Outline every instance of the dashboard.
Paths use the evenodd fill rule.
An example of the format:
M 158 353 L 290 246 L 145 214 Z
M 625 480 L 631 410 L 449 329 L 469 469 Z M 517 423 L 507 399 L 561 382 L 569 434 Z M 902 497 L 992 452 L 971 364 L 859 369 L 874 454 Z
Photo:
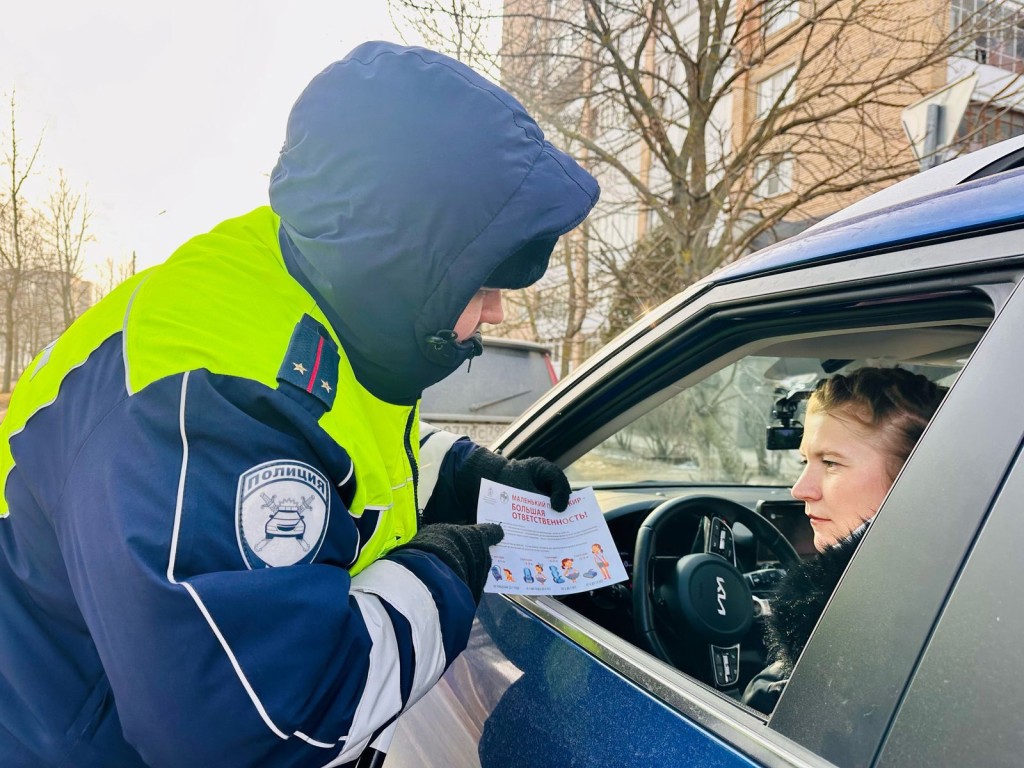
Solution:
M 594 487 L 594 491 L 629 577 L 628 581 L 587 592 L 559 598 L 562 602 L 629 642 L 639 645 L 633 614 L 633 583 L 634 553 L 638 531 L 648 516 L 664 502 L 682 497 L 718 497 L 734 502 L 760 514 L 772 523 L 794 548 L 803 560 L 814 556 L 813 531 L 805 514 L 803 503 L 792 499 L 788 487 L 712 486 L 631 486 Z M 740 522 L 733 526 L 737 567 L 745 574 L 754 596 L 770 599 L 782 571 L 775 570 L 780 559 Z M 659 540 L 659 554 L 671 558 L 684 557 L 700 544 L 700 523 L 698 517 L 680 516 Z M 763 666 L 765 652 L 762 642 L 763 624 L 758 618 L 744 643 L 745 669 L 758 670 Z
M 595 496 L 608 524 L 627 572 L 631 572 L 637 532 L 647 516 L 663 502 L 681 497 L 717 496 L 745 506 L 767 518 L 793 546 L 802 559 L 806 559 L 816 554 L 813 544 L 813 531 L 805 514 L 803 503 L 791 498 L 788 487 L 774 486 L 668 486 L 658 485 L 600 486 L 594 485 Z M 773 553 L 760 546 L 751 532 L 741 524 L 737 524 L 734 531 L 738 563 L 741 571 L 752 571 L 769 566 L 777 560 Z M 696 533 L 696 525 L 692 532 L 680 531 L 679 556 L 689 552 Z

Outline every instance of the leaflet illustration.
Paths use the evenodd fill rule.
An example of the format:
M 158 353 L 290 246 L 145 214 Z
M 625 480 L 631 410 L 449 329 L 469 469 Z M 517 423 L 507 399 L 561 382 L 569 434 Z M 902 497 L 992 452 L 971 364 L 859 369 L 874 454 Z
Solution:
M 587 591 L 627 580 L 627 574 L 591 487 L 572 493 L 566 511 L 558 512 L 553 510 L 547 497 L 488 481 L 482 480 L 478 503 L 477 521 L 499 523 L 506 534 L 503 541 L 490 549 L 493 563 L 484 592 L 512 594 L 557 595 Z

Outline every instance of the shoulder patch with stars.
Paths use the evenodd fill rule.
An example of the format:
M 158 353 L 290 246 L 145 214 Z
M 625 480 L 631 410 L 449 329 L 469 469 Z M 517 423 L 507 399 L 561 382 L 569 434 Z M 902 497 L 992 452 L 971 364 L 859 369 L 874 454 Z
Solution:
M 291 384 L 320 400 L 328 410 L 332 408 L 335 399 L 338 379 L 339 355 L 337 346 L 323 325 L 307 314 L 303 316 L 293 331 L 285 357 L 277 375 L 278 382 Z

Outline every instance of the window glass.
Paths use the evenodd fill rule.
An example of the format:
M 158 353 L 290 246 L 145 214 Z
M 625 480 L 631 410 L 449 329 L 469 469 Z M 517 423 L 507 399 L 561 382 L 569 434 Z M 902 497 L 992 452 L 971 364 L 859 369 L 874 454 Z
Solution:
M 788 570 L 819 557 L 817 534 L 803 503 L 790 492 L 805 468 L 799 453 L 808 398 L 821 379 L 865 367 L 900 367 L 948 387 L 953 382 L 985 326 L 973 319 L 964 322 L 944 320 L 927 327 L 914 323 L 896 327 L 850 327 L 830 333 L 791 333 L 755 341 L 741 334 L 743 348 L 721 346 L 718 358 L 690 355 L 670 343 L 646 360 L 634 362 L 643 399 L 627 404 L 607 429 L 602 429 L 564 470 L 575 488 L 592 486 L 630 580 L 647 592 L 619 586 L 561 598 L 564 604 L 621 638 L 665 660 L 676 669 L 765 714 L 772 712 L 780 690 L 774 671 L 788 674 L 789 667 L 768 668 L 774 662 L 793 664 L 835 585 L 823 580 L 812 607 L 798 605 L 799 596 L 779 588 Z M 717 541 L 726 550 L 756 599 L 752 622 L 736 646 L 734 635 L 719 647 L 687 609 L 691 585 L 689 553 L 710 551 L 707 543 Z M 775 628 L 761 601 L 774 601 L 770 616 L 790 616 L 799 606 L 808 620 L 785 625 L 793 629 L 785 658 L 774 656 L 765 640 Z M 794 549 L 780 547 L 772 532 L 763 530 L 748 510 L 757 510 Z M 731 516 L 731 537 L 716 529 L 712 516 Z M 849 557 L 850 549 L 835 556 L 833 571 L 838 579 Z M 719 674 L 717 650 L 735 675 Z M 855 495 L 833 490 L 840 506 Z M 679 371 L 665 370 L 673 361 L 678 361 Z M 650 365 L 649 380 L 640 371 Z
M 483 355 L 473 359 L 471 363 L 424 391 L 421 402 L 421 416 L 427 420 L 441 416 L 507 417 L 504 422 L 520 414 L 554 384 L 554 374 L 547 353 L 539 349 L 510 347 L 489 345 L 485 342 Z
M 758 119 L 764 118 L 772 109 L 792 103 L 794 92 L 793 87 L 788 87 L 795 76 L 796 65 L 789 65 L 757 83 L 756 98 L 756 113 Z
M 1024 73 L 1024 4 L 1018 0 L 1008 0 L 996 3 L 989 0 L 954 0 L 951 4 L 952 27 L 959 33 L 965 33 L 974 40 L 964 53 L 980 63 L 1000 68 L 1019 74 Z
M 799 19 L 799 0 L 769 0 L 764 4 L 762 29 L 766 37 L 784 28 Z
M 762 158 L 754 165 L 755 195 L 760 198 L 769 198 L 792 191 L 794 159 L 792 155 L 788 153 L 772 157 Z
M 1024 113 L 1017 110 L 973 103 L 968 105 L 957 132 L 957 141 L 962 144 L 964 152 L 972 152 L 987 146 L 1024 134 Z
M 767 485 L 790 485 L 801 473 L 797 451 L 767 451 L 765 443 L 766 428 L 770 423 L 774 402 L 794 389 L 813 386 L 821 375 L 818 360 L 757 356 L 744 358 L 707 377 L 664 402 L 620 430 L 575 462 L 567 471 L 571 481 L 588 482 L 649 481 Z

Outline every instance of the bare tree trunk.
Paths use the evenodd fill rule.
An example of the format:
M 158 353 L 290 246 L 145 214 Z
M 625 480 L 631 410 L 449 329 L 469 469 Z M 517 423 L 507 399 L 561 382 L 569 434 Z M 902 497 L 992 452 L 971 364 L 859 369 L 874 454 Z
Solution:
M 583 332 L 590 305 L 590 262 L 589 226 L 585 220 L 578 228 L 566 236 L 567 244 L 566 260 L 568 273 L 566 311 L 560 376 L 564 377 L 583 360 Z M 592 136 L 594 132 L 593 110 L 590 98 L 584 98 L 580 121 L 580 130 L 583 135 Z M 590 93 L 593 87 L 590 60 L 591 43 L 588 39 L 585 46 L 583 68 L 583 87 L 585 93 Z M 578 159 L 585 168 L 588 162 L 588 150 L 583 146 Z
M 121 283 L 136 274 L 137 268 L 137 258 L 135 250 L 127 260 L 120 260 L 108 257 L 105 261 L 101 275 L 101 282 L 95 288 L 93 300 L 97 301 L 109 293 Z
M 67 178 L 61 169 L 57 189 L 51 194 L 48 204 L 48 244 L 50 248 L 44 267 L 53 273 L 56 283 L 59 304 L 63 319 L 63 329 L 68 328 L 84 308 L 82 272 L 83 266 L 83 245 L 90 240 L 89 225 L 92 213 L 85 197 L 72 191 Z
M 3 191 L 3 206 L 0 210 L 0 263 L 5 324 L 4 361 L 0 391 L 10 393 L 15 372 L 17 342 L 17 329 L 16 305 L 26 272 L 31 267 L 30 255 L 26 246 L 28 212 L 22 189 L 24 184 L 31 174 L 41 146 L 41 137 L 27 159 L 23 161 L 19 153 L 19 146 L 16 128 L 16 103 L 13 94 L 10 99 L 10 133 L 5 151 L 4 164 L 8 171 L 8 185 Z

